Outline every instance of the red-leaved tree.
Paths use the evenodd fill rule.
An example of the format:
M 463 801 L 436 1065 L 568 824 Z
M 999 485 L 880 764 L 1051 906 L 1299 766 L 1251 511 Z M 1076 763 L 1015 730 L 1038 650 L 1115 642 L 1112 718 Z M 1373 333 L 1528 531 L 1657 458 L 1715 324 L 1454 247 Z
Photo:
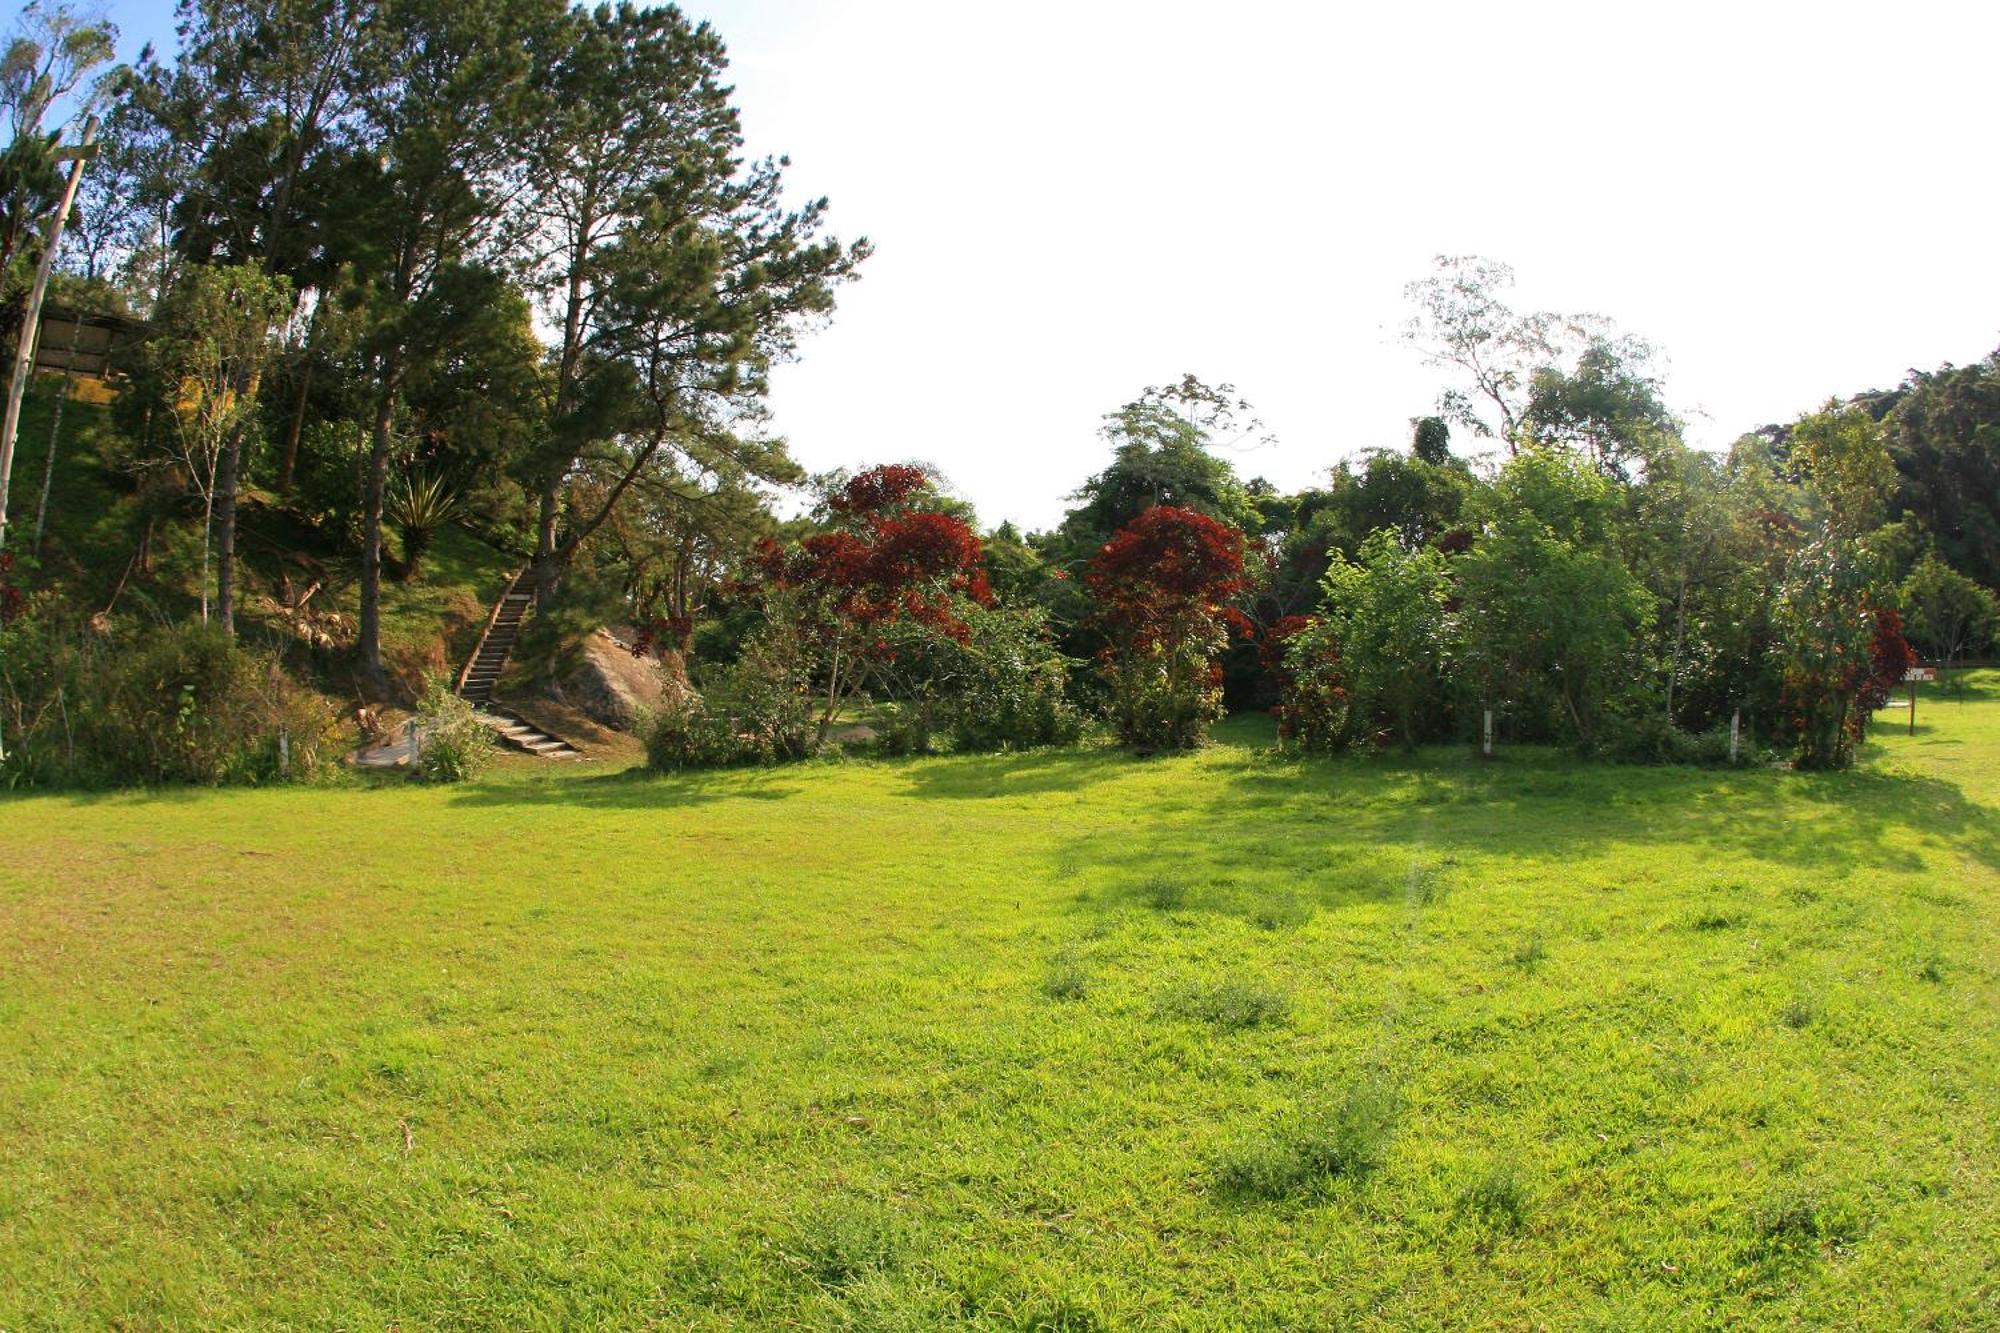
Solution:
M 1111 721 L 1122 742 L 1137 747 L 1185 749 L 1201 744 L 1211 723 L 1222 715 L 1221 673 L 1216 659 L 1227 645 L 1229 629 L 1242 618 L 1228 603 L 1244 587 L 1242 532 L 1190 509 L 1160 506 L 1147 510 L 1115 534 L 1092 558 L 1085 582 L 1095 602 L 1094 621 L 1107 640 L 1099 666 L 1110 691 Z
M 921 467 L 888 464 L 859 473 L 826 500 L 826 510 L 837 526 L 786 546 L 765 539 L 753 557 L 773 630 L 798 634 L 810 649 L 819 704 L 818 741 L 823 743 L 835 714 L 872 681 L 895 692 L 898 659 L 921 653 L 925 641 L 939 637 L 963 644 L 970 630 L 960 613 L 967 601 L 986 604 L 990 598 L 979 539 L 961 518 L 921 506 L 931 493 L 931 478 Z
M 1897 686 L 1903 682 L 1909 669 L 1917 664 L 1917 655 L 1902 633 L 1903 619 L 1899 611 L 1891 607 L 1875 606 L 1873 610 L 1874 633 L 1870 642 L 1869 663 L 1856 688 L 1856 705 L 1850 722 L 1857 741 L 1865 735 L 1866 725 L 1875 712 L 1887 704 Z

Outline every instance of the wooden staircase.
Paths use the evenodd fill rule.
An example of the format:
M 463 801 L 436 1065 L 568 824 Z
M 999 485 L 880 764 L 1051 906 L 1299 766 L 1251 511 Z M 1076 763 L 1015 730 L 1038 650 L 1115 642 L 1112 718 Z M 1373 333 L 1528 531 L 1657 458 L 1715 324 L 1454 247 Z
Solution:
M 497 683 L 534 599 L 530 565 L 518 569 L 495 606 L 480 639 L 459 675 L 455 693 L 470 702 L 504 745 L 545 758 L 581 758 L 581 753 L 564 739 L 545 733 L 510 710 L 493 705 L 492 699 Z
M 456 693 L 478 708 L 484 709 L 490 701 L 499 676 L 518 637 L 521 626 L 532 603 L 531 566 L 523 566 L 512 578 L 495 607 L 476 647 L 457 678 Z

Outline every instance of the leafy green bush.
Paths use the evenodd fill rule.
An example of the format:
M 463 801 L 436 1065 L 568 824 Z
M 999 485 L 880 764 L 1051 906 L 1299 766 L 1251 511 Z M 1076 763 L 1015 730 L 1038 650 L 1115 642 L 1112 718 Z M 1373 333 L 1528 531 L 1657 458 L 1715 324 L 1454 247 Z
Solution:
M 805 757 L 812 749 L 812 705 L 803 666 L 786 632 L 774 628 L 751 636 L 736 663 L 707 672 L 707 690 L 676 692 L 643 728 L 650 768 L 662 772 L 748 763 L 772 763 Z
M 1076 744 L 1084 730 L 1084 716 L 1067 698 L 1071 661 L 1054 645 L 1047 628 L 1047 612 L 1041 608 L 980 610 L 967 618 L 971 634 L 962 651 L 963 664 L 949 696 L 944 715 L 956 750 L 982 751 Z
M 8 786 L 105 786 L 178 783 L 253 783 L 313 778 L 329 768 L 337 748 L 337 716 L 324 700 L 290 680 L 273 657 L 242 647 L 215 627 L 195 623 L 118 629 L 110 634 L 64 626 L 40 608 L 11 618 L 0 632 L 0 739 L 6 745 L 0 778 Z
M 1269 657 L 1280 678 L 1280 698 L 1276 711 L 1282 741 L 1295 743 L 1306 753 L 1335 754 L 1351 742 L 1355 713 L 1351 707 L 1346 666 L 1341 659 L 1335 628 L 1325 620 L 1291 616 L 1272 629 Z
M 412 720 L 415 770 L 427 780 L 437 782 L 460 782 L 476 776 L 491 761 L 496 747 L 492 728 L 478 717 L 472 705 L 454 692 L 445 677 L 431 676 Z
M 1622 763 L 1680 765 L 1709 767 L 1726 766 L 1731 762 L 1729 735 L 1727 724 L 1699 733 L 1684 731 L 1656 713 L 1638 717 L 1612 716 L 1605 721 L 1591 748 L 1594 754 Z M 1740 758 L 1748 760 L 1753 748 L 1745 737 Z
M 1394 732 L 1405 745 L 1417 744 L 1440 714 L 1451 623 L 1449 562 L 1433 547 L 1406 551 L 1394 530 L 1378 529 L 1363 542 L 1358 564 L 1334 554 L 1322 584 L 1325 594 L 1319 621 L 1291 638 L 1285 659 L 1294 679 L 1288 702 L 1303 715 L 1292 727 L 1306 749 L 1330 750 L 1357 734 L 1373 737 L 1378 727 Z
M 935 701 L 925 700 L 911 703 L 886 703 L 879 706 L 872 724 L 878 750 L 882 755 L 895 756 L 927 754 L 933 752 L 938 719 Z
M 674 693 L 642 723 L 641 729 L 650 769 L 660 772 L 717 767 L 744 760 L 727 718 L 711 713 L 700 695 L 690 689 Z

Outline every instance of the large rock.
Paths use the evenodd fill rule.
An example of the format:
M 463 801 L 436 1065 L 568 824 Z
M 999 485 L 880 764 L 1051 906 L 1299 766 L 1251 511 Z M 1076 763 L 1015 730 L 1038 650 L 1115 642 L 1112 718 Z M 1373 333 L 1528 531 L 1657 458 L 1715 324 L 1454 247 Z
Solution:
M 666 680 L 652 658 L 633 655 L 628 644 L 611 629 L 599 629 L 585 641 L 578 664 L 557 683 L 556 697 L 606 726 L 621 731 L 632 731 L 643 713 L 660 706 Z

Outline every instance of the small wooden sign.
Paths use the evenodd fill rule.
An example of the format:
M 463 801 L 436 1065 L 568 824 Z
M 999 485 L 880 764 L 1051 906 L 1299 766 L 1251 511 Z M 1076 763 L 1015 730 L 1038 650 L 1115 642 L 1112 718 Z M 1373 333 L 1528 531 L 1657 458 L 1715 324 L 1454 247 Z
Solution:
M 1905 682 L 1932 682 L 1936 680 L 1936 667 L 1915 666 L 1907 669 L 1904 678 Z

